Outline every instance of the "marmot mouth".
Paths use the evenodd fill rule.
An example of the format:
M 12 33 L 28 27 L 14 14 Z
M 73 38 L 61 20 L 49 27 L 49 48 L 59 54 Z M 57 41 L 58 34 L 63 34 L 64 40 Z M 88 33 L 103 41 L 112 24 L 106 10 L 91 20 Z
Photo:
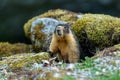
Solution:
M 62 35 L 60 31 L 61 30 L 57 30 L 57 35 L 60 36 Z
M 58 33 L 58 36 L 61 37 L 63 35 L 60 33 Z

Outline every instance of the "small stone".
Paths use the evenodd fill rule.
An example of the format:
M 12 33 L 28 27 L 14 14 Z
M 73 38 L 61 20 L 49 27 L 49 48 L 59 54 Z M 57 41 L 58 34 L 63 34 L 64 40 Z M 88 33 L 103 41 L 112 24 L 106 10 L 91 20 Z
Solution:
M 115 65 L 120 64 L 120 60 L 116 60 L 115 62 L 117 64 Z
M 76 18 L 82 18 L 84 16 L 80 14 L 76 16 L 78 17 Z
M 72 71 L 73 71 L 75 67 L 74 64 L 68 64 L 66 69 Z
M 44 66 L 45 67 L 46 67 L 50 64 L 48 60 L 42 60 L 42 62 Z
M 110 64 L 114 66 L 116 65 L 116 63 L 113 59 L 111 62 L 110 60 Z
M 117 67 L 113 67 L 113 70 L 117 70 Z
M 112 70 L 112 65 L 105 67 L 109 70 Z
M 70 72 L 65 73 L 68 75 L 72 75 L 72 73 Z
M 46 52 L 40 52 L 40 55 L 48 54 Z
M 58 78 L 60 77 L 60 74 L 56 73 L 54 73 L 53 77 Z
M 59 72 L 59 71 L 58 67 L 55 66 L 50 68 L 52 69 L 50 70 L 54 71 Z
M 98 71 L 94 74 L 99 75 L 100 75 L 100 71 L 99 73 Z
M 58 65 L 62 65 L 63 63 L 64 62 L 59 62 Z
M 106 69 L 102 69 L 102 72 L 106 72 Z
M 111 54 L 113 53 L 109 52 L 110 55 L 113 55 Z
M 79 69 L 75 71 L 79 74 L 81 73 L 81 70 Z
M 117 52 L 113 52 L 114 55 L 117 55 Z
M 43 65 L 43 64 L 34 63 L 32 66 L 33 69 L 42 69 Z
M 118 69 L 120 70 L 120 66 Z

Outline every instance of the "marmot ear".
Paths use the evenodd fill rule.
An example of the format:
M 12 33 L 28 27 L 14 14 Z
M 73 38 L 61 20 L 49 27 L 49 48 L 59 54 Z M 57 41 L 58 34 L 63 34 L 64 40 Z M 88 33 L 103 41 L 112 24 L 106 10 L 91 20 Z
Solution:
M 65 32 L 68 33 L 69 33 L 69 29 L 70 29 L 69 25 L 65 24 L 64 26 L 65 28 Z
M 66 33 L 69 33 L 69 28 L 68 26 L 65 30 Z

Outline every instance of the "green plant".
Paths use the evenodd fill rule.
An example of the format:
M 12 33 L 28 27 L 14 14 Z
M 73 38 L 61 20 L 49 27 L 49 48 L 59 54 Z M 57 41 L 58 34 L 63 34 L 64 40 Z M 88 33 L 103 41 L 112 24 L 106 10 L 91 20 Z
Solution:
M 66 68 L 65 62 L 64 64 L 62 60 L 61 68 L 64 69 Z
M 94 66 L 93 59 L 88 57 L 87 58 L 86 56 L 85 61 L 81 60 L 82 62 L 82 66 L 80 66 L 81 69 L 85 68 L 89 68 Z
M 71 76 L 66 76 L 63 78 L 59 80 L 75 80 L 77 79 Z
M 0 80 L 6 80 L 6 77 L 2 74 L 0 72 Z
M 108 74 L 107 73 L 104 75 L 96 76 L 93 78 L 89 80 L 120 80 L 120 71 L 115 71 L 115 72 Z

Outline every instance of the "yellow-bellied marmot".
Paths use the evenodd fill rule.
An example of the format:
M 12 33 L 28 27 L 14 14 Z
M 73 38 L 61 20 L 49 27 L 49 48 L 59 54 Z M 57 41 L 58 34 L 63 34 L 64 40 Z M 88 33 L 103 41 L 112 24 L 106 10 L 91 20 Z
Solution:
M 52 37 L 51 43 L 49 49 L 51 53 L 57 53 L 60 60 L 63 60 L 65 62 L 70 63 L 68 62 L 72 63 L 77 62 L 79 60 L 80 56 L 79 44 L 77 40 L 77 38 L 70 28 L 69 25 L 65 24 L 58 24 L 55 29 Z

